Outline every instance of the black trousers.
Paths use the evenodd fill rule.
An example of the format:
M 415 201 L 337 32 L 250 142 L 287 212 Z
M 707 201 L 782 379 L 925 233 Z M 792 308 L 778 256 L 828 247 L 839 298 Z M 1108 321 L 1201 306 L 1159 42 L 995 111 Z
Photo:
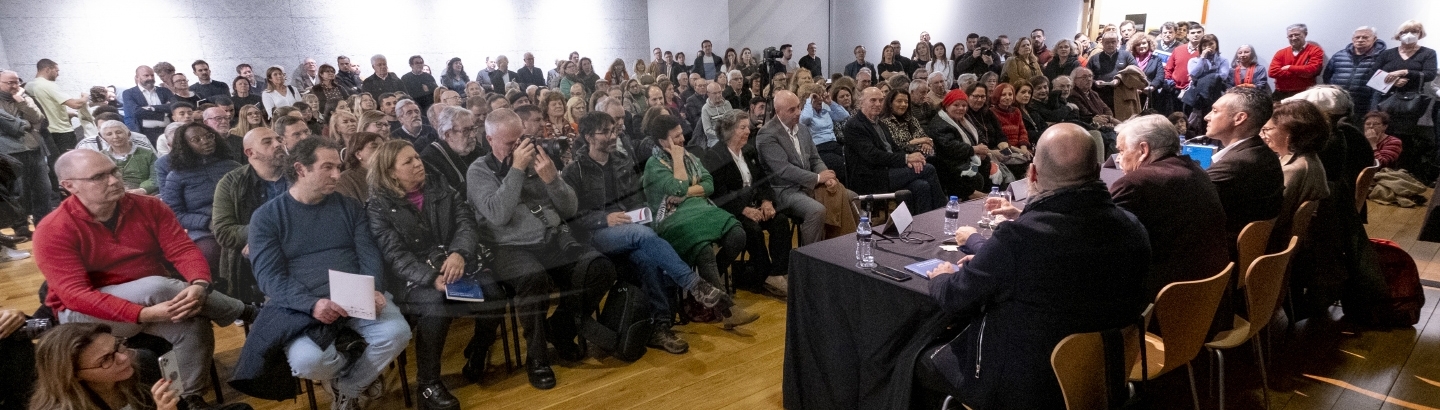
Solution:
M 0 391 L 0 410 L 25 410 L 37 379 L 35 365 L 35 347 L 31 340 L 21 338 L 17 334 L 0 340 L 0 386 L 4 386 Z
M 756 222 L 742 215 L 736 216 L 746 235 L 746 250 L 749 254 L 748 265 L 752 269 L 748 272 L 735 272 L 734 277 L 736 287 L 758 286 L 768 276 L 785 275 L 788 269 L 792 238 L 792 231 L 789 218 L 778 212 L 771 220 Z M 768 244 L 764 234 L 767 230 L 770 234 Z
M 504 318 L 504 294 L 495 287 L 483 288 L 487 300 L 483 302 L 459 302 L 447 300 L 442 292 L 432 287 L 422 287 L 411 288 L 405 295 L 403 301 L 397 300 L 397 305 L 408 315 L 416 315 L 415 327 L 417 379 L 421 385 L 440 381 L 442 356 L 451 322 L 457 318 L 473 318 L 475 322 L 474 332 L 465 350 L 484 357 L 484 351 L 488 350 L 496 338 L 496 330 Z
M 495 249 L 495 278 L 514 289 L 517 315 L 524 328 L 524 334 L 527 340 L 529 358 L 548 362 L 545 342 L 560 343 L 573 343 L 577 335 L 579 319 L 594 313 L 600 301 L 616 280 L 614 265 L 603 255 L 587 247 L 564 249 L 553 243 L 532 247 L 500 246 Z M 550 293 L 552 289 L 560 293 L 559 303 L 549 322 L 549 330 L 544 316 L 550 306 Z

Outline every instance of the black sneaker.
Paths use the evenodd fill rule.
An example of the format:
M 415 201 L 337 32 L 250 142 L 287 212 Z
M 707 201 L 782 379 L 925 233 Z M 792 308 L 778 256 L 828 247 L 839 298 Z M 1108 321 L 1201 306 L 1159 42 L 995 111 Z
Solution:
M 689 344 L 676 335 L 670 327 L 659 327 L 653 333 L 646 345 L 649 347 L 657 348 L 673 354 L 683 354 L 688 352 Z
M 723 290 L 716 287 L 707 282 L 702 280 L 695 287 L 690 290 L 692 296 L 706 308 L 721 308 L 722 310 L 728 307 L 731 303 L 729 295 Z

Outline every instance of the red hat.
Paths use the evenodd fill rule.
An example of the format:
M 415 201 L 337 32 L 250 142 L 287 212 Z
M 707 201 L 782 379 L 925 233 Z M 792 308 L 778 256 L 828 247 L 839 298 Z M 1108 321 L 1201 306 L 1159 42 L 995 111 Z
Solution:
M 947 107 L 954 103 L 958 101 L 967 101 L 967 95 L 963 90 L 957 89 L 948 92 L 944 98 L 941 107 Z

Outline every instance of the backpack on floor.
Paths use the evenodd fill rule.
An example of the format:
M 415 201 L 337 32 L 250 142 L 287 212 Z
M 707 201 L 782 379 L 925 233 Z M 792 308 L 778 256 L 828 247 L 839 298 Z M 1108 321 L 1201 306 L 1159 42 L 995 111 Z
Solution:
M 619 359 L 632 362 L 641 358 L 647 351 L 646 345 L 653 332 L 649 303 L 642 290 L 634 285 L 619 280 L 609 292 L 602 309 L 598 315 L 598 319 L 585 318 L 581 326 L 580 333 L 590 343 L 594 344 Z
M 1370 238 L 1378 258 L 1379 269 L 1383 276 L 1386 284 L 1386 291 L 1374 308 L 1359 316 L 1362 321 L 1371 325 L 1405 327 L 1418 323 L 1420 311 L 1425 302 L 1424 292 L 1420 282 L 1417 267 L 1412 257 L 1393 241 Z

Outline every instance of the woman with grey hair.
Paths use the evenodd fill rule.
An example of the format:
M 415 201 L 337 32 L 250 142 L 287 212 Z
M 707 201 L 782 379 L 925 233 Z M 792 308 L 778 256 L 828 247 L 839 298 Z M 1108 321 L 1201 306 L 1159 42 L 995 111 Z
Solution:
M 1239 47 L 1235 53 L 1230 75 L 1225 78 L 1226 89 L 1237 87 L 1249 87 L 1269 91 L 1269 79 L 1266 66 L 1258 63 L 1253 46 L 1246 44 Z
M 782 297 L 786 295 L 788 284 L 784 273 L 788 266 L 791 232 L 788 217 L 775 211 L 773 191 L 769 183 L 769 173 L 761 165 L 758 152 L 753 144 L 749 144 L 750 134 L 750 115 L 744 111 L 736 109 L 722 114 L 716 121 L 717 133 L 722 142 L 702 152 L 702 163 L 711 175 L 714 188 L 710 198 L 719 206 L 732 214 L 746 234 L 746 249 L 750 255 L 748 269 L 735 273 L 736 287 L 763 288 L 774 295 Z M 763 233 L 770 232 L 768 249 Z

